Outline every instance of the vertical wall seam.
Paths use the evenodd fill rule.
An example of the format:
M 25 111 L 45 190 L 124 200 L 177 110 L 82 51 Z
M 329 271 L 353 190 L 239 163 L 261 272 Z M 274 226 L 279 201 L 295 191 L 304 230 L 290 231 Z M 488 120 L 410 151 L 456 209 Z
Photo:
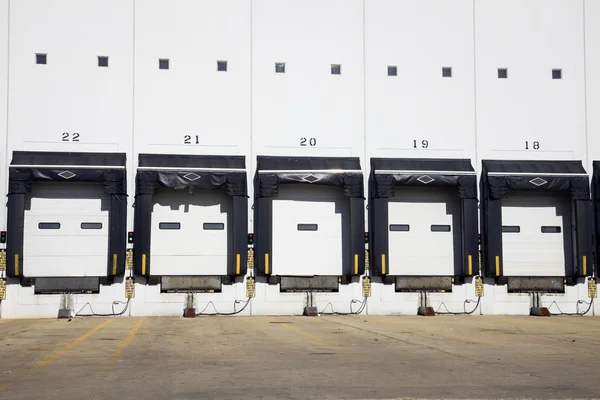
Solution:
M 477 113 L 477 73 L 476 50 L 476 0 L 473 0 L 472 12 L 473 20 L 473 61 L 474 97 L 474 130 L 475 158 L 474 156 L 475 161 L 478 165 L 475 166 L 475 170 L 478 171 L 479 169 L 478 148 L 478 129 L 477 120 L 478 122 Z
M 587 167 L 590 167 L 589 152 L 589 146 L 590 146 L 588 134 L 588 120 L 587 83 L 587 53 L 586 49 L 587 45 L 586 38 L 586 0 L 582 0 L 583 22 L 583 66 L 584 98 L 585 134 L 585 162 Z
M 253 63 L 253 0 L 250 0 L 250 67 L 250 85 L 249 89 L 250 113 L 250 119 L 249 123 L 250 125 L 249 136 L 250 134 L 249 143 L 249 154 L 250 156 L 249 165 L 251 173 L 252 174 L 254 170 L 254 166 L 253 129 Z M 253 224 L 254 217 L 252 214 L 249 219 L 252 224 Z M 253 189 L 251 192 L 252 196 L 251 200 L 251 204 L 254 204 L 253 197 Z M 247 182 L 253 182 L 252 176 L 251 174 Z
M 134 194 L 131 205 L 135 204 L 135 173 L 137 169 L 137 162 L 135 142 L 135 88 L 136 80 L 135 82 L 136 59 L 136 43 L 135 39 L 136 29 L 136 0 L 132 0 L 132 77 L 132 125 L 131 127 L 132 131 L 131 154 L 133 159 L 129 163 L 133 179 L 131 179 L 129 185 L 132 185 Z M 128 219 L 133 232 L 134 211 L 127 214 L 129 215 Z M 133 207 L 130 207 L 129 211 L 133 211 Z
M 7 0 L 7 33 L 6 72 L 6 115 L 5 138 L 5 165 L 3 166 L 5 174 L 5 193 L 8 193 L 9 171 L 8 165 L 10 164 L 9 157 L 9 130 L 10 90 L 10 46 L 11 42 L 10 40 L 11 4 L 11 0 Z M 3 230 L 6 230 L 6 225 L 7 217 L 5 208 L 3 212 L 4 217 L 3 222 Z
M 362 166 L 363 171 L 365 171 L 365 176 L 369 175 L 367 166 L 369 165 L 367 157 L 367 101 L 366 82 L 367 78 L 366 69 L 366 0 L 363 0 L 363 8 L 362 13 L 363 21 L 363 41 L 362 45 L 363 61 L 363 145 L 364 161 L 365 165 Z

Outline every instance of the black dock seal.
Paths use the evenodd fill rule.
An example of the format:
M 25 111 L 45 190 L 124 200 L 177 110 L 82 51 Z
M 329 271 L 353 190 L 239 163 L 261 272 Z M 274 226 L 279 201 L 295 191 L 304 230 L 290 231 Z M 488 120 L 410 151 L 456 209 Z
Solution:
M 594 161 L 593 164 L 592 192 L 591 194 L 593 201 L 595 217 L 595 235 L 594 239 L 595 247 L 595 264 L 598 265 L 598 258 L 600 254 L 600 239 L 599 241 L 600 233 L 600 161 Z
M 485 275 L 489 277 L 498 277 L 503 276 L 502 219 L 502 199 L 506 197 L 508 190 L 565 192 L 570 195 L 572 210 L 574 210 L 574 221 L 576 228 L 574 250 L 576 261 L 565 253 L 565 277 L 591 276 L 592 272 L 592 223 L 589 178 L 580 161 L 557 161 L 553 160 L 539 161 L 482 160 L 481 191 L 482 201 L 481 214 L 483 251 L 483 259 Z
M 420 159 L 372 158 L 369 182 L 369 194 L 370 198 L 369 209 L 369 226 L 371 249 L 371 263 L 372 275 L 389 275 L 389 262 L 388 203 L 390 198 L 394 196 L 396 190 L 402 190 L 401 186 L 434 187 L 456 187 L 456 193 L 461 202 L 462 256 L 462 263 L 455 266 L 454 275 L 461 277 L 469 276 L 478 274 L 478 250 L 477 181 L 476 174 L 469 159 Z
M 63 152 L 29 152 L 15 151 L 9 170 L 9 186 L 7 212 L 7 275 L 11 277 L 23 277 L 27 262 L 23 258 L 25 196 L 31 191 L 31 185 L 38 181 L 69 182 L 100 182 L 104 184 L 104 192 L 110 195 L 109 226 L 109 242 L 107 258 L 107 276 L 123 276 L 125 271 L 127 194 L 126 193 L 126 155 L 121 153 L 85 153 Z
M 286 157 L 258 156 L 255 180 L 255 195 L 254 219 L 256 238 L 255 244 L 256 250 L 256 274 L 261 275 L 272 275 L 274 261 L 272 254 L 272 202 L 277 197 L 279 185 L 297 183 L 317 185 L 340 186 L 350 203 L 350 254 L 345 254 L 342 275 L 344 276 L 359 275 L 364 273 L 364 191 L 363 176 L 358 158 L 319 157 Z
M 136 275 L 149 277 L 151 273 L 150 247 L 151 239 L 151 223 L 153 203 L 153 196 L 160 187 L 180 190 L 191 188 L 223 190 L 233 199 L 233 244 L 232 255 L 229 259 L 227 270 L 227 276 L 242 276 L 246 274 L 247 266 L 248 205 L 247 186 L 247 178 L 244 156 L 181 155 L 140 154 L 138 168 L 136 176 L 136 188 L 134 218 L 134 245 L 135 253 L 134 262 Z

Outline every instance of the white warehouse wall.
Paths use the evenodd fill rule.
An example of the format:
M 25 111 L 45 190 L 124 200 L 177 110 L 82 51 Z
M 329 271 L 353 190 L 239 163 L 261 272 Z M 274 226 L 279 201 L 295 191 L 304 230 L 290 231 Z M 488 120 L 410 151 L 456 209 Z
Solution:
M 561 0 L 481 0 L 475 2 L 475 20 L 478 162 L 482 159 L 581 160 L 586 165 L 584 50 L 583 31 L 583 1 Z M 508 79 L 497 79 L 497 68 L 508 68 Z M 562 69 L 562 79 L 552 80 L 552 69 Z M 533 144 L 539 141 L 539 149 L 534 149 Z
M 374 157 L 407 158 L 471 158 L 475 167 L 476 140 L 475 135 L 474 49 L 473 34 L 473 4 L 471 0 L 448 1 L 438 0 L 425 2 L 416 0 L 369 0 L 365 2 L 366 118 L 366 135 L 367 159 Z M 373 296 L 369 300 L 368 313 L 381 314 L 398 313 L 415 315 L 418 305 L 418 293 L 395 293 L 394 285 L 383 285 L 380 278 L 373 278 Z M 437 310 L 442 301 L 452 310 L 462 311 L 464 299 L 473 297 L 473 288 L 471 284 L 454 285 L 452 293 L 435 293 L 430 296 L 431 304 Z M 442 77 L 442 67 L 452 68 L 452 78 Z M 387 66 L 397 66 L 397 76 L 388 76 Z M 368 174 L 369 166 L 367 162 L 363 167 Z
M 9 66 L 10 73 L 8 158 L 9 163 L 13 150 L 95 152 L 126 152 L 128 160 L 132 158 L 133 92 L 133 2 L 120 0 L 95 1 L 61 0 L 22 0 L 10 2 L 10 43 Z M 33 287 L 21 287 L 17 281 L 9 281 L 4 316 L 9 317 L 56 317 L 61 296 L 47 295 L 33 295 Z M 124 286 L 118 283 L 108 286 L 101 286 L 99 294 L 74 296 L 74 304 L 76 311 L 88 301 L 94 305 L 94 311 L 101 313 L 110 312 L 113 301 L 124 300 Z M 36 53 L 47 53 L 47 65 L 36 65 Z M 98 56 L 109 56 L 109 68 L 98 67 Z M 131 194 L 133 187 L 130 173 L 128 188 Z
M 133 172 L 137 166 L 139 153 L 172 154 L 245 155 L 247 168 L 251 172 L 250 142 L 251 122 L 251 67 L 250 63 L 251 41 L 251 17 L 250 2 L 243 0 L 209 0 L 205 1 L 179 0 L 173 1 L 150 0 L 135 2 L 135 135 Z M 146 280 L 138 278 L 136 282 L 136 296 L 132 304 L 135 315 L 181 315 L 185 306 L 186 294 L 161 294 L 159 285 L 146 285 Z M 200 311 L 212 300 L 218 312 L 232 312 L 235 299 L 245 299 L 245 286 L 239 277 L 236 284 L 223 286 L 222 293 L 195 294 L 196 308 Z M 159 59 L 169 59 L 169 69 L 159 70 Z M 227 71 L 217 71 L 217 61 L 227 61 Z M 250 174 L 248 180 L 250 187 L 252 180 Z M 215 312 L 211 307 L 207 312 Z

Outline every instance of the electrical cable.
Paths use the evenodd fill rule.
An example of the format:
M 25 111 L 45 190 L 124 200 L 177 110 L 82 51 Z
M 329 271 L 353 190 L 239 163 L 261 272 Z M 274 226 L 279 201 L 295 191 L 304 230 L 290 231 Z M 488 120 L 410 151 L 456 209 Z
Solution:
M 592 297 L 589 303 L 583 300 L 578 300 L 576 304 L 576 310 L 578 310 L 574 313 L 566 313 L 561 310 L 556 301 L 553 301 L 548 307 L 548 311 L 554 304 L 559 311 L 559 313 L 551 313 L 551 315 L 560 316 L 560 315 L 569 316 L 584 316 L 591 310 L 594 300 Z M 588 306 L 587 310 L 583 313 L 579 311 L 579 305 L 582 304 L 588 304 Z
M 235 300 L 234 303 L 234 310 L 233 312 L 221 313 L 217 311 L 216 307 L 213 302 L 214 301 L 209 301 L 202 311 L 196 313 L 197 316 L 229 316 L 238 314 L 245 310 L 248 305 L 249 305 L 251 299 L 249 296 L 245 302 L 244 306 L 240 309 L 236 311 L 236 304 L 244 302 L 244 300 Z M 204 313 L 204 312 L 211 304 L 215 312 L 213 313 Z
M 468 299 L 464 301 L 463 306 L 464 311 L 462 312 L 450 312 L 444 302 L 441 303 L 437 311 L 435 311 L 436 314 L 445 315 L 469 315 L 474 313 L 478 308 L 480 304 L 481 297 L 477 297 L 479 298 L 475 302 L 475 300 Z M 467 311 L 466 308 L 466 304 L 469 303 L 476 303 L 475 307 L 471 311 Z M 439 311 L 443 305 L 446 310 L 444 313 Z
M 343 312 L 337 312 L 335 311 L 331 302 L 328 302 L 327 304 L 322 311 L 319 312 L 319 314 L 328 315 L 355 315 L 359 314 L 363 312 L 366 306 L 368 297 L 364 297 L 363 301 L 362 301 L 355 299 L 351 300 L 350 305 L 350 309 L 351 311 L 347 313 Z M 354 311 L 352 305 L 355 303 L 360 303 L 361 305 L 358 310 Z M 328 306 L 331 308 L 331 312 L 327 313 L 324 311 L 326 311 Z
M 85 303 L 78 312 L 75 313 L 74 317 L 95 317 L 93 316 L 102 317 L 121 316 L 126 312 L 130 304 L 130 298 L 126 302 L 118 301 L 113 301 L 111 306 L 112 310 L 112 313 L 95 313 L 90 302 Z M 122 311 L 115 313 L 114 306 L 117 304 L 126 304 Z M 80 314 L 86 306 L 89 306 L 91 313 L 89 314 Z

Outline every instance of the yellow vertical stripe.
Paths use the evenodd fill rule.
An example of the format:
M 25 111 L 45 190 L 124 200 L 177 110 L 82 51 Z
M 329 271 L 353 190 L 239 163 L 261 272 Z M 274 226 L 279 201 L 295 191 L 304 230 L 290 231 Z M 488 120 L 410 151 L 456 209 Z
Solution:
M 468 255 L 468 275 L 471 276 L 472 274 L 472 263 L 473 265 L 472 259 L 472 255 Z
M 145 275 L 146 273 L 146 254 L 142 254 L 142 275 Z
M 19 274 L 19 255 L 17 254 L 15 254 L 15 269 L 14 267 L 15 276 L 18 276 Z
M 241 264 L 240 257 L 240 253 L 236 254 L 236 275 L 239 275 L 240 273 L 240 262 Z
M 583 274 L 584 276 L 587 275 L 587 257 L 585 254 L 583 257 Z
M 496 276 L 500 276 L 500 256 L 496 256 L 495 259 Z
M 265 274 L 269 274 L 269 257 L 268 253 L 265 253 Z
M 117 275 L 117 254 L 113 254 L 113 262 L 112 275 Z
M 354 274 L 357 275 L 358 275 L 359 267 L 359 263 L 358 254 L 355 254 L 354 257 Z
M 381 260 L 382 270 L 382 274 L 386 274 L 386 263 L 385 254 L 381 254 Z

